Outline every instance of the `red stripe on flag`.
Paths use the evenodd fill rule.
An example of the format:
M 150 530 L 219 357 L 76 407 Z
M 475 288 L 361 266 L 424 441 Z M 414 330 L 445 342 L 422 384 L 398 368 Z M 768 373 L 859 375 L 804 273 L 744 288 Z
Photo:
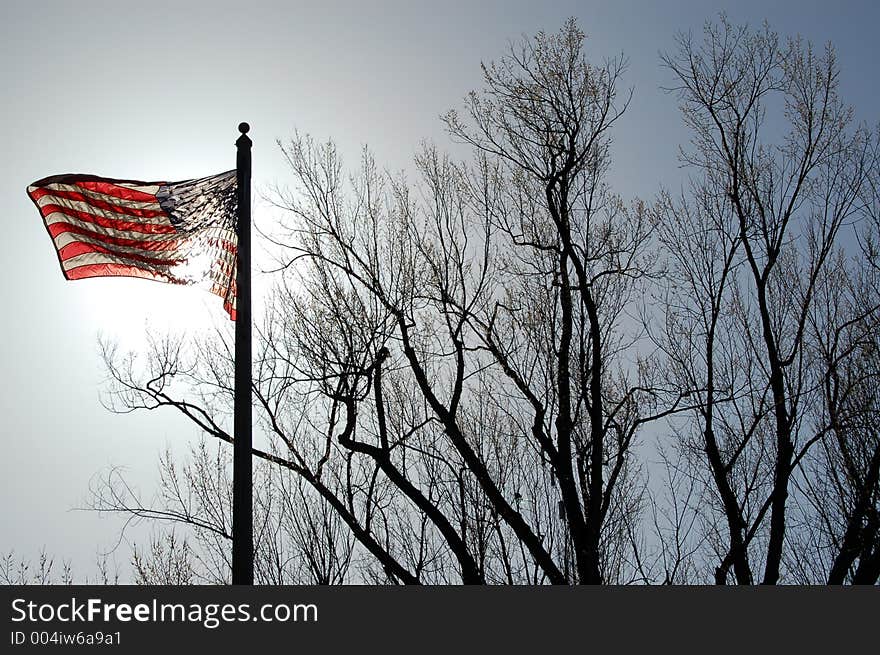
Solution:
M 125 200 L 146 201 L 148 202 L 157 200 L 154 195 L 123 186 L 103 181 L 85 181 L 79 180 L 71 183 L 82 188 L 99 192 L 107 195 L 111 195 Z
M 170 267 L 183 263 L 186 259 L 173 259 L 165 260 L 131 253 L 116 251 L 111 248 L 89 243 L 82 241 L 77 241 L 62 247 L 59 251 L 59 257 L 62 262 L 80 255 L 94 253 L 104 254 L 153 266 Z
M 176 249 L 180 246 L 180 240 L 176 239 L 158 240 L 154 241 L 133 239 L 111 236 L 89 230 L 79 226 L 68 223 L 54 223 L 47 226 L 50 235 L 54 238 L 63 233 L 70 233 L 84 236 L 100 240 L 107 243 L 114 245 L 139 248 L 149 251 L 172 251 Z
M 171 224 L 148 223 L 111 219 L 101 215 L 73 209 L 62 205 L 49 204 L 39 207 L 44 218 L 55 212 L 61 213 L 94 224 L 120 231 L 134 231 L 146 234 L 173 234 L 177 231 Z
M 86 279 L 96 277 L 111 277 L 115 276 L 141 278 L 177 284 L 185 284 L 185 282 L 167 276 L 158 271 L 146 269 L 131 265 L 112 263 L 82 265 L 63 272 L 68 280 Z M 233 305 L 233 301 L 235 297 L 235 283 L 233 280 L 231 293 L 227 294 L 226 290 L 214 287 L 211 292 L 224 299 L 224 308 L 232 320 L 236 320 L 237 311 Z
M 111 263 L 101 263 L 99 264 L 89 264 L 77 267 L 64 271 L 66 278 L 70 280 L 82 279 L 94 277 L 115 276 L 144 278 L 149 279 L 172 283 L 181 283 L 175 280 L 154 270 L 140 268 L 136 266 L 123 264 Z
M 143 218 L 167 217 L 167 215 L 162 209 L 153 209 L 139 208 L 113 204 L 99 199 L 86 196 L 81 193 L 71 191 L 44 189 L 40 188 L 31 193 L 31 196 L 35 201 L 47 195 L 54 197 L 80 201 L 90 205 L 117 213 Z M 158 207 L 158 202 L 154 196 L 153 201 Z

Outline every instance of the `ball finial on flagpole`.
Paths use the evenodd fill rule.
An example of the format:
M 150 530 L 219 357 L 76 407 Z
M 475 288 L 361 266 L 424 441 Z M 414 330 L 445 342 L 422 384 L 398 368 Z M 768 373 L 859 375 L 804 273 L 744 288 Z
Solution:
M 246 122 L 241 122 L 238 127 L 239 131 L 243 134 L 247 134 L 249 132 L 250 128 L 249 124 Z

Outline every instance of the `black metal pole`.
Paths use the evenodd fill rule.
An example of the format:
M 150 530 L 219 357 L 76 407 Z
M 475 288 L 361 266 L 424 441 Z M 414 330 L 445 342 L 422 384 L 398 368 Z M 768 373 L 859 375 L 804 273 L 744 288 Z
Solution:
M 238 585 L 253 585 L 252 462 L 252 424 L 251 269 L 250 227 L 251 217 L 251 139 L 246 135 L 250 128 L 246 122 L 239 125 L 241 134 L 236 141 L 237 151 L 238 247 L 235 339 L 234 448 L 233 477 L 233 520 L 232 583 Z

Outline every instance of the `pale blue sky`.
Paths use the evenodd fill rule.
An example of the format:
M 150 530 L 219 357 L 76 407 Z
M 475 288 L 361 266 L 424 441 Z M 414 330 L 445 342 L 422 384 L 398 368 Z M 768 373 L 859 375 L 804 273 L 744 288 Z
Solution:
M 686 137 L 673 98 L 659 89 L 671 80 L 659 64 L 658 51 L 672 48 L 675 31 L 694 29 L 723 9 L 735 21 L 767 21 L 782 34 L 801 34 L 817 43 L 833 40 L 838 50 L 843 96 L 869 124 L 880 120 L 876 65 L 880 57 L 876 34 L 880 11 L 874 2 L 696 2 L 314 2 L 81 2 L 23 1 L 5 4 L 0 39 L 4 154 L 0 166 L 5 273 L 0 283 L 2 376 L 0 380 L 0 469 L 5 489 L 0 511 L 0 551 L 35 555 L 40 548 L 72 560 L 77 575 L 91 574 L 95 552 L 115 544 L 119 523 L 69 509 L 82 503 L 92 475 L 118 464 L 150 494 L 157 453 L 167 445 L 180 450 L 198 436 L 186 423 L 169 414 L 111 415 L 97 401 L 103 378 L 95 340 L 98 331 L 136 347 L 147 319 L 160 328 L 209 323 L 223 315 L 217 298 L 196 290 L 122 279 L 64 282 L 50 240 L 24 190 L 29 182 L 53 173 L 80 172 L 135 179 L 183 179 L 234 168 L 236 125 L 244 119 L 252 124 L 255 184 L 284 183 L 285 168 L 273 141 L 299 129 L 321 138 L 332 137 L 353 160 L 361 143 L 372 146 L 382 166 L 404 169 L 423 138 L 448 145 L 438 117 L 481 82 L 479 64 L 503 54 L 508 40 L 543 29 L 553 31 L 573 15 L 589 36 L 587 52 L 598 60 L 624 52 L 631 64 L 624 81 L 635 88 L 632 106 L 615 131 L 613 183 L 619 193 L 651 199 L 661 185 L 678 185 L 677 147 Z M 254 220 L 271 222 L 271 213 L 257 206 Z M 119 553 L 125 571 L 129 552 L 125 546 Z

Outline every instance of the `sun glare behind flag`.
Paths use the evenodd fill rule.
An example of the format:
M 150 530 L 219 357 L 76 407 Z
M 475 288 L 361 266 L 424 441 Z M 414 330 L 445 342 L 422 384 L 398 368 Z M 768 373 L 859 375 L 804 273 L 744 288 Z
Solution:
M 236 223 L 237 207 L 236 170 L 231 170 L 214 176 L 177 182 L 147 182 L 115 179 L 79 174 L 56 175 L 36 181 L 26 190 L 38 208 L 56 248 L 63 274 L 69 280 L 108 276 L 139 277 L 177 284 L 202 286 L 224 299 L 224 307 L 232 319 L 236 319 Z

